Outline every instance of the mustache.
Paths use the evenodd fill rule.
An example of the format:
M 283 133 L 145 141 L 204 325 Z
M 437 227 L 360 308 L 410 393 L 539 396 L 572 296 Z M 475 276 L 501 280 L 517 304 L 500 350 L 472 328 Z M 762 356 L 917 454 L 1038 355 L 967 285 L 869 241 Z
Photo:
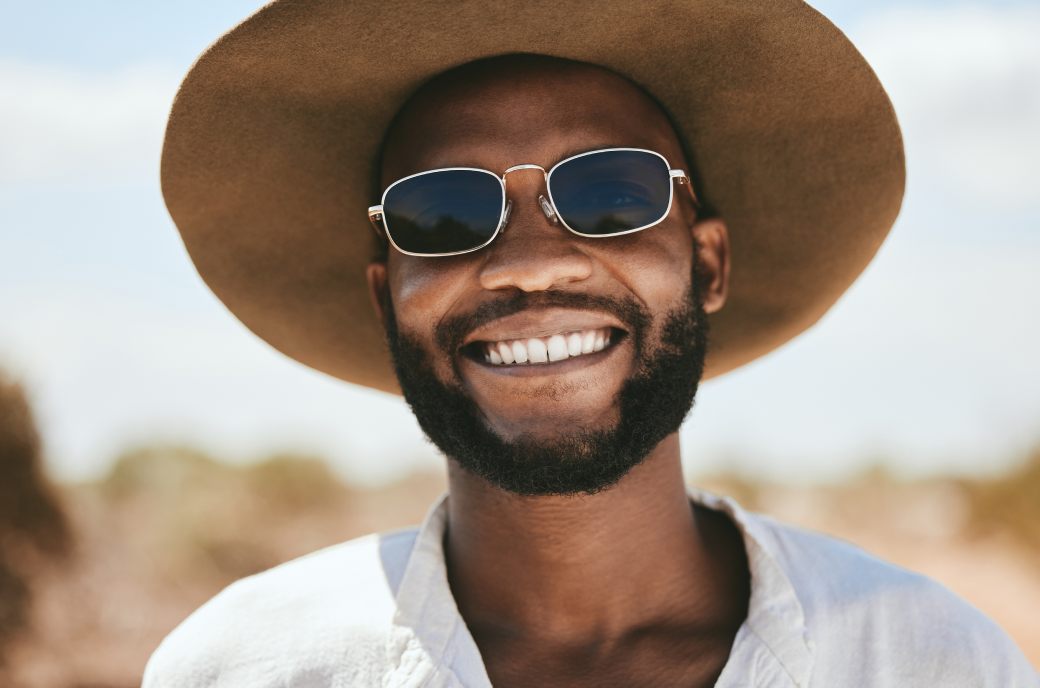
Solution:
M 643 336 L 652 319 L 646 309 L 633 298 L 608 297 L 584 293 L 551 290 L 535 292 L 517 291 L 499 296 L 468 313 L 457 315 L 443 321 L 436 326 L 434 334 L 436 346 L 449 357 L 457 352 L 468 334 L 499 319 L 533 308 L 566 308 L 610 313 L 624 324 L 639 351 Z

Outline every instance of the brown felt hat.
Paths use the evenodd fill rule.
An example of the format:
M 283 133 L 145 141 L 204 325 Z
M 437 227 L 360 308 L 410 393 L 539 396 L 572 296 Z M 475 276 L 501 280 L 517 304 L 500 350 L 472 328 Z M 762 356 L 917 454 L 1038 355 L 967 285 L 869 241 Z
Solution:
M 722 374 L 767 353 L 811 326 L 829 309 L 871 260 L 899 213 L 905 177 L 902 141 L 893 108 L 873 71 L 842 32 L 802 0 L 494 0 L 276 0 L 228 32 L 200 57 L 181 85 L 167 127 L 160 171 L 166 204 L 203 279 L 242 322 L 277 349 L 307 365 L 347 381 L 387 391 L 398 391 L 382 331 L 369 301 L 364 270 L 374 254 L 373 232 L 367 218 L 376 158 L 390 120 L 415 89 L 439 72 L 480 58 L 511 53 L 538 53 L 602 65 L 642 85 L 666 107 L 690 145 L 702 177 L 702 194 L 727 222 L 733 246 L 729 301 L 712 319 L 706 377 Z

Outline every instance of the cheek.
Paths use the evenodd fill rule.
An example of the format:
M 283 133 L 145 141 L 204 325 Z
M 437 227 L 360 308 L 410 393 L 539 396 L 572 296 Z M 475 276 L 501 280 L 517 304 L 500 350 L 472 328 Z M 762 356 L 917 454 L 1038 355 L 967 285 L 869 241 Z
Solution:
M 461 257 L 431 258 L 414 257 L 392 252 L 388 259 L 388 285 L 393 299 L 395 315 L 401 332 L 420 339 L 427 351 L 434 352 L 433 335 L 436 325 L 461 302 L 469 284 L 474 281 L 475 267 Z M 449 365 L 441 356 L 434 356 L 438 368 L 442 369 Z
M 622 240 L 608 247 L 609 256 L 604 255 L 603 262 L 612 266 L 615 278 L 630 289 L 636 297 L 653 313 L 669 311 L 684 300 L 689 289 L 692 270 L 694 245 L 692 234 L 681 221 L 670 220 L 644 231 L 618 238 Z
M 388 259 L 388 280 L 399 325 L 404 329 L 413 332 L 418 328 L 408 326 L 423 320 L 428 321 L 438 313 L 437 303 L 449 298 L 450 284 L 458 282 L 438 259 L 419 258 L 393 253 Z

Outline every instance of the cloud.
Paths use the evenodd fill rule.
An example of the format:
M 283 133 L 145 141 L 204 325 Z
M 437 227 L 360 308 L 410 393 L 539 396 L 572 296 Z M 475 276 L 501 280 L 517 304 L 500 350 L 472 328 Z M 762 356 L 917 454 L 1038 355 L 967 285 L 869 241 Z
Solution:
M 145 65 L 109 76 L 9 61 L 0 61 L 0 183 L 86 181 L 117 179 L 158 174 L 158 162 L 166 118 L 180 77 L 170 70 Z
M 876 71 L 890 95 L 904 131 L 911 185 L 917 180 L 933 178 L 951 183 L 962 193 L 962 202 L 1032 208 L 1040 207 L 1040 67 L 1040 11 L 1034 7 L 999 9 L 974 4 L 951 8 L 899 8 L 885 11 L 864 19 L 849 35 Z

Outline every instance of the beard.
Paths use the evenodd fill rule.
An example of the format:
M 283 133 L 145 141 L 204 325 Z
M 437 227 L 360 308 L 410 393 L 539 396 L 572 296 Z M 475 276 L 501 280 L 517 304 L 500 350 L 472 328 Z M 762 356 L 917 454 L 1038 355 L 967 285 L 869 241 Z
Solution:
M 523 496 L 566 496 L 597 493 L 616 485 L 626 474 L 645 460 L 664 438 L 678 430 L 693 405 L 704 364 L 707 345 L 707 318 L 699 300 L 697 271 L 681 306 L 663 315 L 656 342 L 649 341 L 653 319 L 635 300 L 614 299 L 564 292 L 519 293 L 501 297 L 469 314 L 439 324 L 434 334 L 437 348 L 453 362 L 454 379 L 445 384 L 437 377 L 430 355 L 418 340 L 398 330 L 391 297 L 386 292 L 387 340 L 403 395 L 430 441 L 467 471 L 508 492 Z M 507 441 L 492 430 L 476 402 L 464 391 L 457 362 L 463 337 L 477 327 L 534 305 L 606 310 L 624 322 L 636 353 L 635 371 L 616 396 L 618 419 L 611 428 L 582 430 L 541 440 L 522 435 Z

